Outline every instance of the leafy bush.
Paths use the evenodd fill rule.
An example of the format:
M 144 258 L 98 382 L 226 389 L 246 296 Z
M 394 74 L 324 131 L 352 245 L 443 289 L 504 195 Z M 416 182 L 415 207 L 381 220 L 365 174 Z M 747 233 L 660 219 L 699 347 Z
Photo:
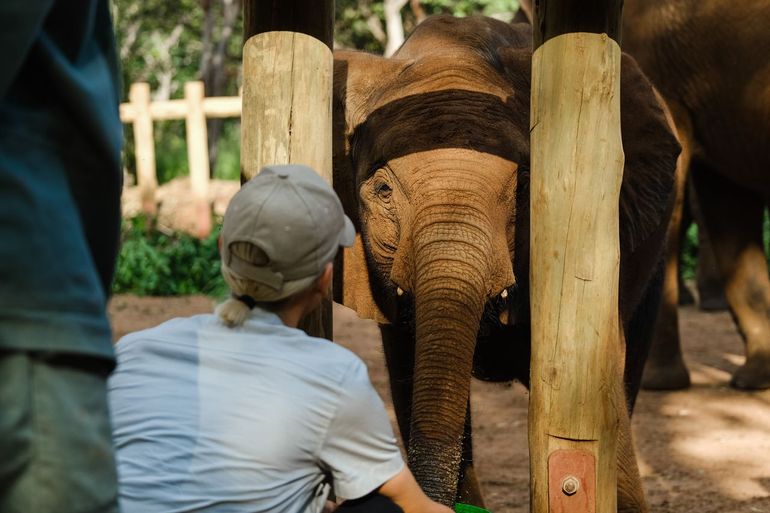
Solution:
M 240 180 L 240 119 L 228 119 L 224 121 L 222 133 L 218 146 L 218 156 L 216 161 L 216 165 L 212 172 L 213 178 L 227 180 Z
M 682 243 L 680 267 L 680 271 L 684 280 L 690 281 L 695 279 L 696 267 L 698 255 L 698 248 L 699 244 L 698 237 L 698 224 L 692 223 L 687 229 L 684 239 Z
M 153 295 L 164 296 L 173 295 L 204 294 L 218 297 L 226 294 L 227 289 L 221 276 L 217 240 L 221 228 L 219 224 L 206 239 L 200 240 L 185 234 L 165 234 L 153 229 L 152 224 L 143 217 L 124 221 L 121 237 L 122 244 L 118 259 L 113 288 L 113 293 L 132 293 L 140 295 Z

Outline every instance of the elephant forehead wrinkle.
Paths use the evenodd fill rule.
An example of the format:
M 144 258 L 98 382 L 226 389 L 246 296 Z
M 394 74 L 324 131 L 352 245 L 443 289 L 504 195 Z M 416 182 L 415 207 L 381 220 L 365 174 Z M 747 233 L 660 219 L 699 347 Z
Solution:
M 460 187 L 458 183 L 458 189 L 441 188 L 439 189 L 431 188 L 426 184 L 417 190 L 421 191 L 417 204 L 418 210 L 424 212 L 429 211 L 438 214 L 449 214 L 459 211 L 486 217 L 487 211 L 486 207 L 489 203 L 489 196 L 494 192 L 479 184 L 475 187 Z M 433 181 L 446 179 L 440 175 L 435 175 Z
M 450 69 L 435 72 L 412 82 L 405 87 L 406 90 L 419 91 L 430 91 L 437 92 L 445 90 L 461 90 L 478 93 L 493 95 L 503 102 L 511 95 L 511 91 L 501 86 L 497 86 L 491 83 L 489 75 L 484 73 L 479 73 L 471 69 Z M 394 99 L 406 96 L 402 94 Z
M 490 224 L 486 220 L 468 219 L 462 217 L 451 220 L 442 220 L 428 219 L 415 224 L 413 231 L 415 235 L 415 244 L 420 248 L 430 244 L 446 244 L 449 248 L 453 245 L 460 245 L 472 243 L 476 246 L 480 244 L 488 245 L 490 241 Z
M 481 58 L 471 55 L 465 51 L 450 54 L 422 56 L 410 65 L 403 68 L 394 83 L 394 89 L 405 92 L 412 91 L 435 91 L 451 89 L 460 89 L 496 95 L 503 102 L 511 92 L 511 85 L 502 78 L 501 74 Z M 394 99 L 404 95 L 396 93 L 390 99 Z
M 486 195 L 502 186 L 504 181 L 508 181 L 509 177 L 495 169 L 484 166 L 484 159 L 477 154 L 477 158 L 464 160 L 442 160 L 432 161 L 414 169 L 415 180 L 422 186 L 434 193 L 438 193 L 442 191 L 455 191 L 472 194 L 474 193 Z

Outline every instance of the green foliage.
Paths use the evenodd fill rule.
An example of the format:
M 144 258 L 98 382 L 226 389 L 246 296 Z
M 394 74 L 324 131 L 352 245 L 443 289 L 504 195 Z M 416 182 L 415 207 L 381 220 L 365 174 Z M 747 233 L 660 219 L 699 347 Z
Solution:
M 698 255 L 698 228 L 697 224 L 693 223 L 687 229 L 682 245 L 682 251 L 680 265 L 682 276 L 685 280 L 690 281 L 695 279 L 695 275 Z
M 227 290 L 220 273 L 220 263 L 217 244 L 220 227 L 216 227 L 210 236 L 202 240 L 183 234 L 168 235 L 154 230 L 145 218 L 137 218 L 131 221 L 124 222 L 121 236 L 122 242 L 113 285 L 113 293 L 132 293 L 140 295 L 157 295 L 161 296 L 195 294 L 205 294 L 213 296 L 223 296 Z
M 173 120 L 171 121 L 159 121 L 154 123 L 154 135 L 156 143 L 156 172 L 158 183 L 163 184 L 179 176 L 188 174 L 185 120 Z
M 217 179 L 230 180 L 239 180 L 240 176 L 240 120 L 234 119 L 228 119 L 224 121 L 224 126 L 221 138 L 219 142 L 219 153 L 213 173 L 213 177 Z
M 219 44 L 223 44 L 224 52 L 221 74 L 216 81 L 225 87 L 219 94 L 234 95 L 238 93 L 241 59 L 242 25 L 240 20 L 234 24 L 232 32 L 225 36 L 223 30 L 224 1 L 179 0 L 172 2 L 157 0 L 110 0 L 112 11 L 117 47 L 121 63 L 123 90 L 122 101 L 127 101 L 130 84 L 137 82 L 149 82 L 154 99 L 177 99 L 183 97 L 183 87 L 185 82 L 204 78 L 205 60 Z M 187 174 L 187 156 L 184 121 L 169 121 L 154 123 L 154 134 L 156 146 L 156 166 L 159 182 L 164 183 L 178 176 Z M 135 175 L 135 159 L 132 132 L 129 125 L 125 132 L 124 161 L 127 171 Z M 233 157 L 220 152 L 219 156 L 231 165 Z M 204 10 L 204 2 L 208 9 Z
M 385 41 L 377 39 L 371 29 L 370 23 L 378 23 L 383 28 L 385 24 L 383 1 L 359 0 L 336 0 L 335 5 L 336 11 L 335 34 L 335 43 L 341 47 L 363 50 L 373 53 L 383 53 Z M 473 15 L 485 15 L 495 17 L 509 22 L 518 9 L 518 0 L 421 0 L 421 5 L 427 15 L 448 14 L 461 17 Z M 407 36 L 416 27 L 416 18 L 408 4 L 401 12 L 405 32 Z
M 425 9 L 428 14 L 450 14 L 461 17 L 479 14 L 496 17 L 509 21 L 518 9 L 518 0 L 426 0 L 422 2 Z

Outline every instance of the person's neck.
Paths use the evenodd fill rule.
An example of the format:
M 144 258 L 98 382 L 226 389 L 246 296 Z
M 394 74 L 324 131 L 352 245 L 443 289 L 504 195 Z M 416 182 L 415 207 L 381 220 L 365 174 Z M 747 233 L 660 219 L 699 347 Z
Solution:
M 299 323 L 303 316 L 303 310 L 295 307 L 289 307 L 276 312 L 276 313 L 283 323 L 285 325 L 289 327 L 296 328 L 298 327 Z
M 292 301 L 276 313 L 283 323 L 288 327 L 297 328 L 301 320 L 313 310 L 317 306 L 312 296 L 307 298 L 302 298 L 297 301 Z

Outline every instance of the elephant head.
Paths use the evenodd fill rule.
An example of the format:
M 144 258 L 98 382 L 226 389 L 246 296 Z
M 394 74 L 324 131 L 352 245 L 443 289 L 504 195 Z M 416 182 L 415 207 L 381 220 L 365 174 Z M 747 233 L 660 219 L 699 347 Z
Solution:
M 474 360 L 480 332 L 514 333 L 503 326 L 528 323 L 527 289 L 529 245 L 529 123 L 531 31 L 526 25 L 511 26 L 493 19 L 436 17 L 423 22 L 394 56 L 388 59 L 357 52 L 335 51 L 334 100 L 334 184 L 347 213 L 353 220 L 360 237 L 356 247 L 344 254 L 344 271 L 335 285 L 335 298 L 356 310 L 360 316 L 398 325 L 414 339 L 414 376 L 410 422 L 402 430 L 414 474 L 430 496 L 450 505 L 455 499 L 471 376 L 489 367 Z M 625 244 L 632 248 L 664 221 L 674 164 L 668 169 L 652 169 L 625 205 L 627 213 L 640 206 L 645 218 L 627 225 Z M 660 127 L 659 111 L 643 117 L 653 132 Z M 643 155 L 626 155 L 656 161 L 649 148 Z M 526 375 L 529 363 L 526 354 L 519 366 Z M 642 101 L 649 110 L 653 100 L 649 91 Z M 502 379 L 526 378 L 511 371 Z M 528 336 L 521 346 L 528 355 Z

